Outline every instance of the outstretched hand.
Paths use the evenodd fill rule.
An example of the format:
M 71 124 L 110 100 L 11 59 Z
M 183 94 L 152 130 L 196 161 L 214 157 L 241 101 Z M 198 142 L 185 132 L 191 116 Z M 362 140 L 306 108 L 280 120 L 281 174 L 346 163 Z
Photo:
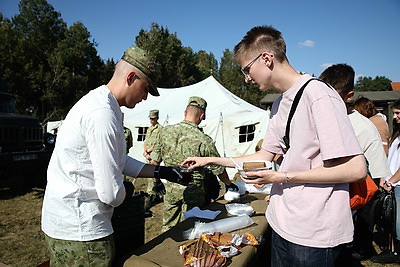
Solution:
M 192 170 L 196 168 L 201 167 L 208 165 L 208 160 L 207 162 L 206 158 L 200 157 L 189 157 L 180 165 L 182 166 L 186 165 L 188 166 L 188 170 Z

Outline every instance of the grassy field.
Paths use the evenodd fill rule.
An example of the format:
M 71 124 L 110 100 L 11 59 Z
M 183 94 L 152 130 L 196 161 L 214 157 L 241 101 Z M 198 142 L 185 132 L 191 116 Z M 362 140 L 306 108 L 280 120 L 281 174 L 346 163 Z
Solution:
M 31 188 L 20 185 L 5 185 L 0 183 L 0 265 L 5 264 L 17 267 L 32 266 L 36 266 L 48 260 L 48 254 L 43 235 L 40 229 L 41 208 L 43 199 L 44 190 L 41 188 Z M 153 217 L 145 219 L 145 242 L 149 241 L 160 233 L 162 218 L 162 210 L 163 204 L 161 203 L 152 208 L 153 213 Z M 353 266 L 378 267 L 392 267 L 400 265 L 388 264 L 376 264 L 369 261 L 363 261 Z M 135 182 L 136 189 L 139 190 L 146 188 L 147 184 L 147 179 L 137 179 Z
M 4 264 L 17 267 L 32 266 L 36 266 L 48 260 L 49 256 L 47 250 L 43 234 L 40 228 L 41 210 L 44 192 L 44 188 L 30 188 L 18 183 L 9 184 L 5 185 L 0 183 L 0 265 Z M 153 213 L 153 217 L 145 219 L 145 242 L 149 241 L 160 233 L 162 218 L 162 202 L 152 208 Z M 147 187 L 147 183 L 146 179 L 137 179 L 135 183 L 137 190 Z

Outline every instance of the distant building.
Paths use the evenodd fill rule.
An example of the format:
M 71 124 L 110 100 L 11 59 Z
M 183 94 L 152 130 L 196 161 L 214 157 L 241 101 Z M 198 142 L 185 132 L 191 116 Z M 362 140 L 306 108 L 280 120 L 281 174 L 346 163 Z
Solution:
M 400 82 L 391 82 L 390 85 L 392 91 L 400 91 Z

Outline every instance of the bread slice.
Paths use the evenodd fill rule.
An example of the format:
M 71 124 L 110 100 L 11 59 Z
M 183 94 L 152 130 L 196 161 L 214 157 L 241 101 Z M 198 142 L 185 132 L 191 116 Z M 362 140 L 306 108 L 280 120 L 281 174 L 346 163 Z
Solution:
M 243 169 L 245 170 L 261 168 L 265 168 L 266 167 L 265 162 L 244 162 L 243 165 Z

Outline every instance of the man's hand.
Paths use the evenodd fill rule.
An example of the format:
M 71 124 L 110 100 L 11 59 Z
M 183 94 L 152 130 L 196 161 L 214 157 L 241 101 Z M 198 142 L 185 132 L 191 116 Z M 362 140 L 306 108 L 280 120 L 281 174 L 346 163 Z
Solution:
M 143 155 L 147 160 L 151 160 L 150 153 L 151 152 L 145 151 L 144 151 Z
M 188 171 L 187 169 L 183 168 L 176 167 L 156 166 L 155 169 L 154 176 L 157 180 L 162 178 L 172 182 L 187 186 L 191 181 L 193 181 L 192 171 Z
M 228 185 L 225 185 L 226 191 L 237 192 L 239 192 L 239 189 L 237 185 L 233 183 L 232 183 Z
M 154 181 L 152 190 L 157 194 L 155 195 L 161 196 L 166 194 L 166 190 L 164 184 L 160 181 L 162 180 L 157 180 L 155 181 Z

